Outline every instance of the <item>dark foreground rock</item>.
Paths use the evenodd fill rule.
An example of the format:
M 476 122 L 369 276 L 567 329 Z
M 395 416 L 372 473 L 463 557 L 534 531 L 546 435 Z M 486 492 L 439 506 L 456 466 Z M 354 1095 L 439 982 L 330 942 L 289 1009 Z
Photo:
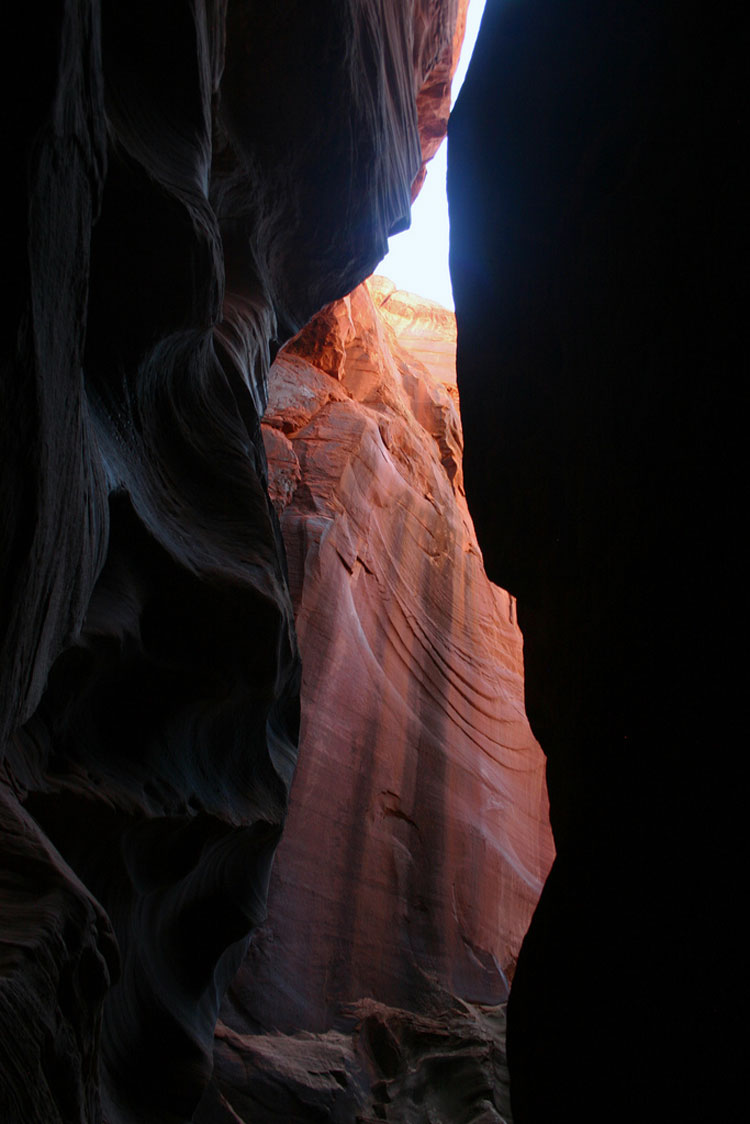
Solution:
M 716 1121 L 734 1119 L 744 1098 L 744 922 L 740 923 L 746 824 L 744 786 L 737 787 L 745 691 L 734 654 L 746 626 L 739 593 L 746 581 L 737 550 L 740 480 L 744 478 L 745 416 L 737 413 L 745 356 L 746 176 L 735 133 L 744 126 L 746 52 L 739 8 L 722 14 L 666 0 L 639 2 L 529 0 L 488 6 L 476 56 L 452 119 L 449 159 L 453 280 L 458 320 L 458 372 L 465 437 L 467 494 L 490 576 L 516 594 L 525 644 L 527 710 L 546 753 L 557 858 L 519 961 L 509 1007 L 509 1054 L 516 1124 L 575 1121 Z
M 66 0 L 49 8 L 20 10 L 3 74 L 5 197 L 1 330 L 3 395 L 0 572 L 0 733 L 2 812 L 0 819 L 0 1115 L 7 1123 L 188 1121 L 210 1075 L 214 1025 L 222 992 L 244 956 L 249 931 L 264 918 L 269 870 L 284 819 L 297 749 L 300 671 L 278 519 L 269 500 L 260 426 L 272 353 L 323 305 L 353 289 L 383 256 L 388 235 L 408 223 L 410 197 L 447 102 L 459 3 L 258 4 L 237 0 L 183 4 Z

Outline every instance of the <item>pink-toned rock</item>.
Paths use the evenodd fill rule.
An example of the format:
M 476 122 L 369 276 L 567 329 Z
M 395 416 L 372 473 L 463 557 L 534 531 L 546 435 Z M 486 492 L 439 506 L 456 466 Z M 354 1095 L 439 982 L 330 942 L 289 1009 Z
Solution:
M 351 318 L 351 300 L 348 296 L 327 306 L 316 315 L 301 336 L 293 338 L 286 346 L 286 353 L 290 355 L 299 354 L 320 371 L 337 379 L 342 377 L 346 356 L 346 346 L 355 336 L 355 328 Z
M 423 1009 L 447 994 L 481 1002 L 500 1002 L 552 857 L 542 755 L 524 715 L 522 651 L 513 598 L 487 580 L 462 491 L 460 424 L 448 372 L 456 346 L 453 314 L 419 298 L 395 292 L 376 279 L 324 313 L 328 342 L 316 322 L 280 354 L 271 372 L 269 410 L 264 426 L 272 492 L 281 515 L 304 670 L 301 750 L 289 819 L 272 878 L 268 923 L 253 943 L 223 1018 L 240 1031 L 249 1024 L 286 1030 L 328 1030 L 345 1005 L 369 996 L 397 1008 Z M 332 354 L 343 355 L 333 378 L 313 363 Z
M 433 381 L 437 379 L 448 391 L 457 406 L 458 396 L 456 376 L 456 322 L 454 313 L 437 302 L 412 293 L 398 290 L 389 278 L 374 276 L 367 281 L 368 288 L 382 319 L 392 330 L 401 346 L 410 356 L 426 366 Z

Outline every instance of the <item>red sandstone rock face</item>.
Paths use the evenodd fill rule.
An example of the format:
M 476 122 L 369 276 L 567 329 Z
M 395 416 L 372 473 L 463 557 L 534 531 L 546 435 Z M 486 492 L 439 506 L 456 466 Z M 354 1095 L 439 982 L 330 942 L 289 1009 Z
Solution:
M 455 322 L 452 313 L 376 278 L 327 310 L 282 351 L 271 371 L 269 408 L 264 421 L 271 493 L 281 516 L 303 664 L 301 753 L 286 833 L 278 853 L 271 886 L 268 922 L 252 942 L 249 958 L 232 991 L 233 1010 L 225 1017 L 239 1029 L 247 1019 L 270 1028 L 327 1031 L 344 1005 L 368 996 L 399 1008 L 419 1009 L 441 993 L 487 1003 L 500 1001 L 551 861 L 543 756 L 524 718 L 521 643 L 512 598 L 486 578 L 461 486 L 461 433 L 455 398 Z

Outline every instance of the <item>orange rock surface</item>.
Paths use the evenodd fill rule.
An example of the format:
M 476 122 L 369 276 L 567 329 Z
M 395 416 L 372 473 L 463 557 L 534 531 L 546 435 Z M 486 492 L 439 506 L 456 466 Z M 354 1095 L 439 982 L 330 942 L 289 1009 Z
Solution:
M 460 425 L 454 384 L 455 321 L 452 313 L 376 278 L 328 308 L 279 355 L 271 373 L 269 407 L 264 422 L 271 494 L 281 517 L 303 663 L 301 752 L 288 823 L 273 872 L 267 924 L 253 940 L 246 965 L 232 991 L 233 1014 L 224 1020 L 241 1026 L 241 1007 L 256 1026 L 322 1031 L 330 1027 L 344 1004 L 368 997 L 399 1008 L 421 1007 L 445 993 L 480 1002 L 500 1002 L 552 858 L 542 755 L 524 715 L 522 647 L 513 598 L 487 580 L 462 490 Z

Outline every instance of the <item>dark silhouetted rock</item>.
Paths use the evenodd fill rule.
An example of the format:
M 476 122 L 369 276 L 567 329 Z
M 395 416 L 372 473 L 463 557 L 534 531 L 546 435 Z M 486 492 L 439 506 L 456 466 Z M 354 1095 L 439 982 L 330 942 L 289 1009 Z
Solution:
M 458 373 L 466 447 L 466 490 L 490 576 L 515 593 L 525 645 L 527 711 L 546 754 L 557 858 L 521 954 L 509 1009 L 509 1053 L 516 1124 L 579 1121 L 733 1120 L 731 1091 L 745 1066 L 738 1051 L 745 1010 L 737 985 L 745 971 L 738 912 L 744 810 L 738 801 L 736 748 L 743 723 L 732 641 L 745 630 L 738 620 L 737 491 L 743 445 L 736 432 L 739 369 L 744 365 L 746 191 L 737 137 L 744 120 L 746 54 L 736 10 L 718 20 L 705 8 L 674 3 L 531 0 L 488 6 L 474 59 L 451 122 L 449 162 L 452 272 L 458 323 Z
M 299 662 L 278 521 L 268 496 L 261 430 L 271 353 L 325 304 L 357 286 L 383 255 L 388 235 L 408 222 L 411 191 L 431 142 L 419 133 L 416 97 L 452 60 L 459 1 L 315 4 L 203 0 L 195 4 L 64 0 L 50 9 L 20 11 L 4 71 L 6 202 L 2 312 L 3 441 L 0 648 L 2 800 L 0 959 L 0 1114 L 8 1124 L 187 1122 L 209 1077 L 214 1026 L 222 991 L 244 955 L 249 930 L 264 918 L 270 865 L 286 812 L 298 735 Z M 424 95 L 432 121 L 448 99 L 445 86 Z

